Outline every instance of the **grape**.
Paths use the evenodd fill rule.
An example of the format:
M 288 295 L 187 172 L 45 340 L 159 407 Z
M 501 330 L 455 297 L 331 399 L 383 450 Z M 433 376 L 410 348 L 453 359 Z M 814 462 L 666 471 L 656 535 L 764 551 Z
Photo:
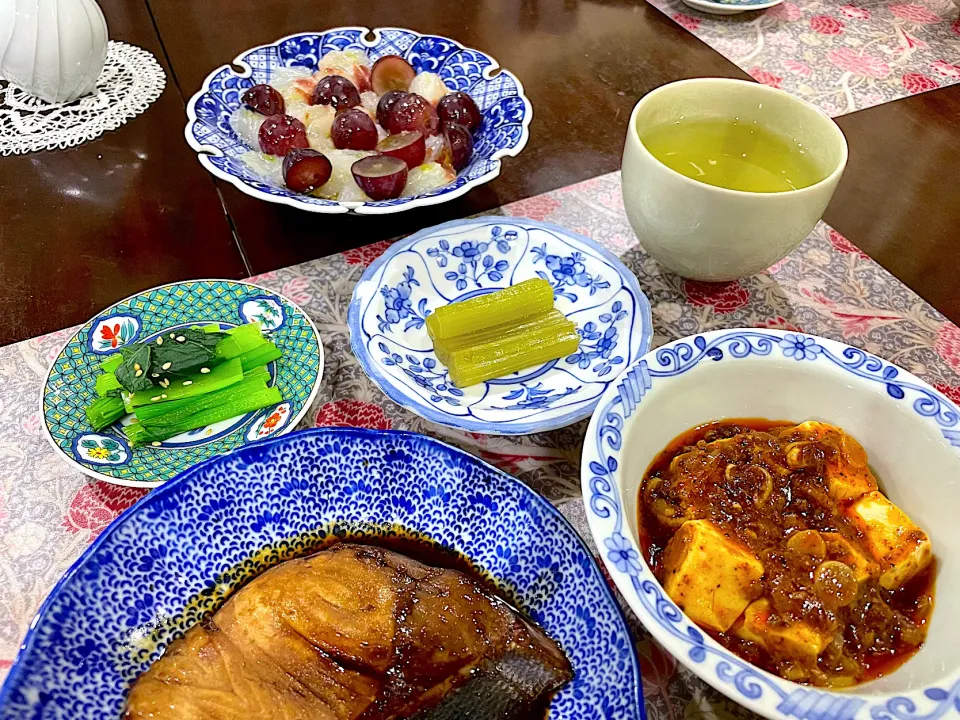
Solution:
M 378 94 L 383 94 L 389 91 L 406 91 L 415 76 L 415 71 L 407 61 L 396 55 L 388 55 L 379 58 L 373 66 L 371 73 L 371 82 L 373 90 Z
M 279 114 L 283 114 L 285 110 L 285 104 L 282 95 L 274 88 L 266 84 L 257 84 L 245 91 L 242 96 L 242 102 L 250 109 L 263 115 L 269 116 Z
M 449 145 L 452 157 L 452 165 L 458 171 L 463 169 L 469 163 L 473 150 L 473 139 L 470 133 L 464 126 L 457 124 L 452 124 L 444 126 L 444 134 Z
M 363 150 L 373 150 L 378 144 L 378 135 L 375 123 L 362 109 L 352 108 L 339 113 L 333 122 L 331 129 L 331 137 L 336 148 L 340 149 Z
M 287 187 L 297 192 L 307 193 L 325 184 L 331 176 L 332 166 L 328 158 L 318 151 L 308 148 L 297 148 L 288 153 L 283 159 L 283 171 L 284 181 Z
M 391 135 L 385 138 L 375 148 L 384 155 L 397 158 L 404 161 L 407 167 L 411 169 L 423 163 L 426 155 L 426 143 L 422 133 L 414 131 L 407 131 L 395 135 Z
M 288 115 L 278 114 L 266 118 L 260 128 L 258 134 L 259 145 L 263 152 L 272 155 L 285 156 L 291 151 L 298 148 L 307 148 L 309 144 L 304 124 L 299 120 Z
M 352 173 L 357 183 L 372 200 L 383 200 L 397 198 L 403 190 L 406 183 L 408 172 L 406 163 L 398 158 L 382 155 L 378 155 L 358 160 L 352 167 Z
M 454 92 L 446 95 L 438 102 L 437 110 L 440 120 L 444 125 L 453 124 L 458 124 L 463 126 L 471 133 L 476 131 L 482 123 L 482 115 L 476 104 L 470 96 L 462 92 Z
M 435 108 L 421 96 L 414 94 L 407 94 L 394 104 L 387 119 L 387 130 L 392 134 L 397 134 L 404 131 L 418 131 L 430 136 L 439 132 L 439 119 Z
M 312 105 L 332 105 L 337 111 L 354 107 L 361 104 L 360 94 L 356 87 L 347 79 L 338 75 L 329 75 L 320 80 L 314 90 Z
M 380 99 L 377 106 L 376 117 L 379 124 L 385 129 L 387 129 L 389 116 L 394 104 L 408 93 L 401 91 L 387 91 Z

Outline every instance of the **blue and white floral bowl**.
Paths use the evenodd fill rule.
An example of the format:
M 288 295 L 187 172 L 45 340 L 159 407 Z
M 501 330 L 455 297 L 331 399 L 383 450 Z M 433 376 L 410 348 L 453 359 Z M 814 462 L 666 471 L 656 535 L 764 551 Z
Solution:
M 66 343 L 53 362 L 44 383 L 40 400 L 44 432 L 58 454 L 87 475 L 118 485 L 153 488 L 201 461 L 267 437 L 291 431 L 306 413 L 319 390 L 323 371 L 323 350 L 319 335 L 309 316 L 291 300 L 251 283 L 211 279 L 172 283 L 138 293 L 111 306 L 81 327 Z M 216 323 L 225 328 L 256 321 L 283 353 L 282 358 L 266 366 L 271 375 L 269 385 L 278 387 L 283 397 L 282 403 L 172 437 L 156 447 L 130 447 L 123 429 L 131 416 L 97 433 L 86 421 L 85 409 L 97 396 L 95 385 L 101 362 L 133 342 L 151 340 L 176 328 Z
M 340 27 L 320 33 L 300 33 L 243 52 L 232 62 L 240 71 L 227 64 L 215 70 L 206 79 L 200 91 L 191 98 L 187 107 L 188 121 L 185 132 L 187 143 L 198 153 L 201 164 L 214 175 L 229 182 L 252 197 L 320 213 L 384 214 L 445 202 L 499 176 L 502 158 L 516 156 L 527 142 L 533 109 L 518 79 L 487 54 L 466 47 L 449 38 L 392 27 L 371 30 L 361 27 Z M 468 93 L 479 106 L 485 121 L 476 133 L 473 157 L 454 182 L 420 195 L 389 200 L 362 202 L 333 201 L 298 193 L 266 183 L 239 158 L 249 149 L 231 128 L 230 117 L 240 105 L 243 92 L 255 84 L 269 82 L 274 69 L 300 66 L 315 70 L 321 57 L 331 50 L 363 49 L 373 61 L 391 53 L 405 58 L 417 72 L 428 71 L 439 74 L 447 86 Z
M 541 432 L 562 427 L 589 416 L 603 392 L 629 364 L 648 350 L 652 334 L 650 307 L 634 275 L 615 256 L 591 240 L 554 225 L 522 218 L 485 217 L 446 223 L 421 231 L 395 244 L 367 269 L 354 291 L 348 317 L 353 352 L 371 379 L 395 402 L 436 423 L 479 433 L 511 435 Z M 539 276 L 553 284 L 556 307 L 577 324 L 582 339 L 578 352 L 536 368 L 463 389 L 454 386 L 434 353 L 424 320 L 435 308 L 506 287 Z
M 267 566 L 314 548 L 337 527 L 348 530 L 361 524 L 396 525 L 423 534 L 463 554 L 507 591 L 522 609 L 564 647 L 576 676 L 553 700 L 550 720 L 644 720 L 638 662 L 624 616 L 587 548 L 557 510 L 522 483 L 466 453 L 418 434 L 324 427 L 264 441 L 199 465 L 148 495 L 116 520 L 68 571 L 43 604 L 0 693 L 0 720 L 55 718 L 87 720 L 119 719 L 129 685 L 172 641 L 203 616 L 215 610 L 230 591 Z
M 732 15 L 750 11 L 757 11 L 767 9 L 780 4 L 785 0 L 682 0 L 688 6 L 705 13 L 717 15 Z
M 677 340 L 647 354 L 625 372 L 602 397 L 588 429 L 582 457 L 582 488 L 590 527 L 611 576 L 642 623 L 656 640 L 701 678 L 747 708 L 774 720 L 931 720 L 960 713 L 960 624 L 952 604 L 960 591 L 960 526 L 955 517 L 960 497 L 960 410 L 934 388 L 903 370 L 861 350 L 825 338 L 770 330 L 736 329 L 709 332 Z M 677 435 L 704 422 L 740 416 L 799 421 L 814 419 L 839 425 L 863 444 L 883 491 L 930 535 L 938 561 L 937 600 L 926 643 L 916 655 L 888 676 L 839 693 L 794 684 L 757 668 L 723 648 L 688 619 L 668 597 L 644 561 L 638 544 L 637 495 L 644 473 L 656 455 Z

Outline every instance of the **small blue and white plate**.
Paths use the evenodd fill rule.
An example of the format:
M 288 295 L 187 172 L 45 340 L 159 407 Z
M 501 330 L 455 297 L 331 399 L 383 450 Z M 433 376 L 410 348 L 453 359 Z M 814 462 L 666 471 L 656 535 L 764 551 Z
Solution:
M 602 393 L 628 365 L 648 351 L 652 335 L 650 306 L 634 275 L 611 253 L 588 238 L 547 223 L 512 217 L 484 217 L 450 222 L 421 231 L 397 243 L 368 268 L 355 289 L 348 314 L 352 349 L 367 374 L 392 400 L 432 422 L 464 430 L 488 434 L 520 435 L 560 428 L 589 416 Z M 504 288 L 540 276 L 553 285 L 556 307 L 576 323 L 582 340 L 577 353 L 531 369 L 462 389 L 455 387 L 433 351 L 424 320 L 435 308 Z
M 525 484 L 470 455 L 422 435 L 348 428 L 321 428 L 270 439 L 203 463 L 144 497 L 108 527 L 59 581 L 33 621 L 0 694 L 0 720 L 121 718 L 129 686 L 178 636 L 216 610 L 231 591 L 268 567 L 322 545 L 333 532 L 363 528 L 374 537 L 396 527 L 422 535 L 463 555 L 560 644 L 571 662 L 575 677 L 552 699 L 550 720 L 644 720 L 639 664 L 623 613 L 586 546 L 559 512 Z
M 720 15 L 732 15 L 750 11 L 757 11 L 767 9 L 781 4 L 784 0 L 682 0 L 686 5 L 705 13 Z
M 371 30 L 361 27 L 340 27 L 321 32 L 300 33 L 243 52 L 229 65 L 220 66 L 207 77 L 200 91 L 191 98 L 187 107 L 188 121 L 185 131 L 187 143 L 198 153 L 201 164 L 214 175 L 229 182 L 252 197 L 320 213 L 384 214 L 445 202 L 499 176 L 502 158 L 516 156 L 526 144 L 534 109 L 516 76 L 499 66 L 496 60 L 483 52 L 466 47 L 449 38 L 392 27 Z M 474 135 L 474 151 L 469 164 L 459 172 L 455 181 L 424 194 L 390 200 L 361 202 L 327 200 L 266 183 L 239 158 L 249 149 L 231 128 L 230 117 L 240 105 L 243 92 L 254 84 L 268 83 L 276 68 L 303 67 L 316 71 L 320 58 L 331 50 L 362 49 L 374 61 L 385 55 L 398 55 L 406 59 L 418 73 L 424 70 L 438 74 L 447 86 L 469 94 L 481 110 L 484 121 Z
M 154 487 L 201 461 L 272 435 L 290 432 L 307 411 L 321 385 L 324 353 L 317 330 L 306 313 L 287 298 L 253 284 L 228 280 L 196 280 L 169 284 L 136 294 L 111 306 L 80 328 L 65 345 L 52 364 L 43 387 L 41 402 L 44 432 L 60 456 L 86 474 L 114 484 L 137 487 Z M 267 366 L 272 376 L 269 385 L 279 387 L 284 400 L 277 405 L 179 435 L 153 447 L 130 447 L 122 428 L 131 421 L 129 417 L 97 433 L 86 421 L 85 408 L 97 397 L 95 385 L 100 363 L 127 344 L 150 340 L 181 327 L 217 323 L 226 328 L 258 320 L 266 335 L 282 349 L 283 357 Z

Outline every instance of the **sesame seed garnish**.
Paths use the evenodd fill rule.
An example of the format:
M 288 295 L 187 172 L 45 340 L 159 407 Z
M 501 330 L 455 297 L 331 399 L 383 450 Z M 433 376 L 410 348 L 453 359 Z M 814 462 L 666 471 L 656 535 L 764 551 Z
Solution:
M 167 362 L 162 365 L 162 370 L 168 370 L 172 366 L 172 362 Z
M 193 384 L 193 381 L 188 380 L 184 380 L 182 384 L 184 386 L 188 386 Z
M 139 363 L 135 363 L 134 365 L 134 369 L 135 371 L 139 371 L 142 369 L 140 364 Z
M 170 384 L 170 380 L 168 379 L 162 379 L 159 384 L 164 388 L 168 388 Z
M 161 443 L 157 441 L 154 441 L 150 444 L 154 447 L 160 447 L 161 445 Z
M 159 373 L 153 373 L 152 372 L 151 377 L 155 378 L 159 378 L 160 377 Z
M 135 377 L 139 377 L 142 376 L 143 372 L 141 369 L 136 369 L 135 373 Z
M 155 396 L 151 398 L 151 402 L 156 402 L 160 400 L 161 400 L 161 396 Z
M 167 394 L 163 393 L 165 394 L 161 394 L 161 399 L 165 399 L 167 398 Z
M 156 345 L 162 345 L 163 341 L 163 338 L 158 336 Z
M 175 332 L 171 332 L 169 335 L 169 336 L 171 339 L 175 338 L 176 334 Z
M 200 369 L 200 373 L 202 374 L 206 374 L 210 372 L 210 369 L 205 367 L 203 367 Z
M 186 339 L 185 337 L 181 335 L 176 338 L 177 342 L 183 343 Z

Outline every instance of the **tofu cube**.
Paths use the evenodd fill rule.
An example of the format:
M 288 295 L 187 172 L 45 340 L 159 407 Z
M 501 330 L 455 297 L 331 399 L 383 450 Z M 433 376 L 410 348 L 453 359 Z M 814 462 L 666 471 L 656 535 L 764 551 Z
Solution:
M 796 426 L 791 434 L 816 440 L 834 448 L 835 452 L 824 468 L 824 478 L 827 484 L 829 495 L 839 501 L 854 500 L 867 493 L 878 489 L 878 484 L 868 465 L 866 452 L 857 440 L 836 426 L 816 421 L 808 421 Z M 786 452 L 788 461 L 792 466 L 801 466 L 802 441 L 789 445 Z
M 879 574 L 879 565 L 868 558 L 859 547 L 838 533 L 821 533 L 827 547 L 828 557 L 848 565 L 853 571 L 857 582 L 861 583 L 869 578 Z
M 751 603 L 746 609 L 742 621 L 737 623 L 733 632 L 738 637 L 759 644 L 774 656 L 784 656 L 802 661 L 807 664 L 815 664 L 818 657 L 832 640 L 831 634 L 821 631 L 802 621 L 793 621 L 785 622 L 779 619 L 771 622 L 772 609 L 769 600 L 764 598 Z
M 897 589 L 927 567 L 932 558 L 931 544 L 927 535 L 911 521 L 907 515 L 877 490 L 864 495 L 847 509 L 847 514 L 863 537 L 863 544 L 874 560 L 880 565 L 881 573 L 879 582 L 882 587 L 889 589 Z
M 664 575 L 664 589 L 673 601 L 697 624 L 722 632 L 727 631 L 756 595 L 754 584 L 763 574 L 762 562 L 730 535 L 726 534 L 707 520 L 692 520 L 684 523 L 667 544 L 663 557 Z

